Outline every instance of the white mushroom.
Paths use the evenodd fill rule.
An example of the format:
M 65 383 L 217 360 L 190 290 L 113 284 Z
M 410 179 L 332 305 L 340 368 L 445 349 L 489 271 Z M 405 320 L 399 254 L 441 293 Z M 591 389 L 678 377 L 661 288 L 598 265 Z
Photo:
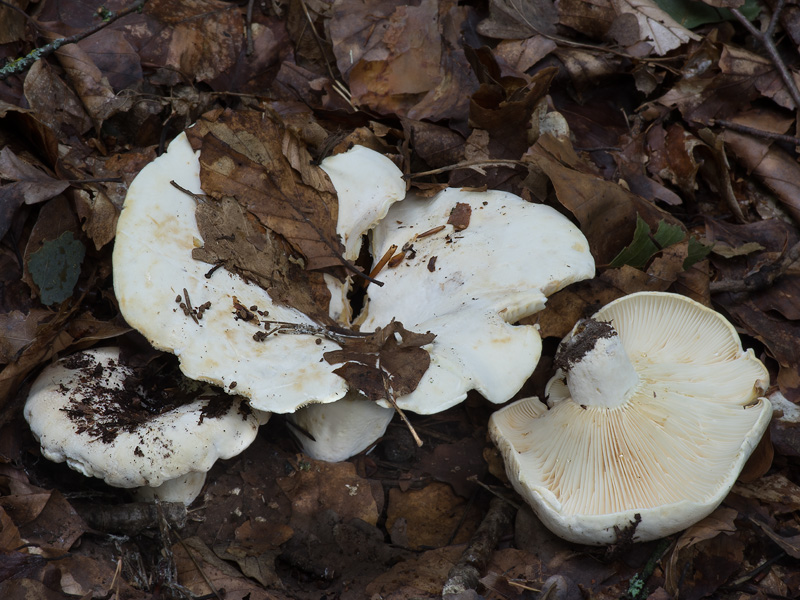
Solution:
M 744 351 L 735 329 L 723 316 L 685 297 L 673 294 L 644 292 L 620 298 L 600 310 L 592 319 L 579 323 L 561 345 L 556 360 L 560 369 L 547 386 L 549 409 L 535 398 L 523 399 L 496 412 L 490 420 L 490 434 L 503 455 L 510 481 L 553 532 L 568 540 L 588 544 L 614 543 L 618 530 L 636 523 L 634 540 L 643 541 L 662 537 L 683 529 L 710 514 L 727 495 L 742 468 L 768 426 L 773 411 L 769 401 L 762 397 L 769 380 L 767 371 L 751 350 Z
M 260 423 L 265 423 L 269 415 L 253 411 L 239 398 L 218 393 L 202 395 L 184 404 L 160 406 L 161 398 L 152 398 L 141 388 L 132 368 L 120 363 L 120 349 L 108 347 L 89 350 L 68 356 L 45 368 L 32 385 L 24 410 L 24 416 L 40 444 L 43 456 L 55 462 L 64 462 L 84 475 L 102 478 L 109 485 L 126 488 L 167 486 L 159 489 L 142 491 L 145 496 L 190 503 L 201 489 L 205 474 L 217 460 L 230 458 L 240 453 L 254 440 Z
M 287 417 L 290 423 L 296 426 L 298 439 L 305 453 L 313 459 L 334 462 L 342 461 L 369 448 L 377 440 L 383 436 L 395 412 L 393 408 L 385 408 L 355 392 L 349 392 L 345 397 L 333 403 L 325 404 L 313 404 L 302 408 Z
M 372 229 L 372 250 L 375 263 L 397 245 L 397 259 L 377 274 L 383 286 L 369 284 L 364 310 L 353 320 L 347 296 L 351 284 L 325 275 L 332 298 L 328 313 L 344 327 L 373 331 L 397 319 L 410 331 L 437 335 L 426 347 L 432 362 L 415 392 L 397 399 L 398 407 L 427 414 L 441 411 L 462 401 L 469 389 L 477 389 L 493 402 L 507 401 L 521 386 L 536 366 L 542 346 L 535 326 L 513 326 L 516 321 L 543 308 L 547 295 L 573 282 L 593 276 L 594 264 L 585 238 L 571 222 L 552 208 L 527 202 L 509 193 L 448 190 L 431 199 L 406 198 L 402 174 L 387 157 L 360 146 L 321 162 L 339 195 L 337 230 L 349 260 L 358 255 L 362 235 Z M 333 372 L 342 365 L 326 363 L 323 354 L 340 348 L 329 336 L 273 334 L 259 342 L 253 340 L 258 320 L 234 320 L 231 307 L 241 306 L 279 321 L 313 329 L 314 321 L 300 311 L 274 302 L 266 291 L 220 268 L 208 277 L 209 265 L 192 259 L 192 249 L 204 244 L 195 220 L 196 199 L 170 185 L 171 180 L 195 194 L 201 194 L 198 157 L 183 134 L 171 142 L 168 152 L 146 167 L 131 185 L 119 220 L 113 260 L 116 293 L 123 316 L 157 348 L 175 352 L 187 377 L 211 382 L 247 397 L 254 408 L 288 414 L 303 406 L 330 403 L 345 397 L 349 383 Z M 452 212 L 466 211 L 466 218 L 450 222 Z M 203 305 L 202 320 L 191 311 Z

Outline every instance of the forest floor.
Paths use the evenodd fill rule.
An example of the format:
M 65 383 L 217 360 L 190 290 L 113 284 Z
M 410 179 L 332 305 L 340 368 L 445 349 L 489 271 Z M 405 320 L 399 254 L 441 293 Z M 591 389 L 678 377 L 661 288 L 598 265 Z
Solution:
M 800 11 L 796 2 L 577 0 L 544 1 L 502 0 L 263 0 L 238 3 L 215 0 L 92 3 L 88 0 L 7 0 L 0 4 L 0 166 L 0 597 L 7 599 L 375 599 L 436 598 L 487 514 L 502 524 L 481 559 L 479 581 L 453 598 L 578 600 L 584 598 L 763 600 L 800 597 L 800 275 L 799 53 Z M 131 180 L 181 132 L 200 119 L 225 121 L 237 137 L 252 114 L 265 119 L 317 161 L 360 143 L 387 156 L 402 170 L 410 191 L 429 197 L 446 187 L 511 191 L 528 201 L 548 204 L 573 220 L 587 239 L 597 274 L 551 296 L 544 310 L 522 320 L 521 326 L 537 325 L 544 345 L 537 369 L 515 397 L 544 396 L 558 344 L 577 321 L 613 300 L 642 290 L 679 293 L 723 313 L 769 371 L 776 417 L 730 493 L 710 517 L 665 539 L 635 544 L 626 529 L 612 546 L 585 546 L 564 541 L 547 531 L 506 481 L 502 459 L 486 434 L 494 406 L 473 390 L 463 403 L 433 415 L 407 414 L 422 446 L 398 417 L 370 451 L 336 464 L 308 459 L 283 417 L 272 416 L 249 449 L 212 467 L 202 494 L 192 505 L 134 503 L 129 493 L 45 459 L 23 418 L 23 406 L 35 377 L 54 360 L 91 347 L 144 342 L 125 322 L 113 289 L 112 256 L 117 222 Z M 231 190 L 253 185 L 244 169 L 230 173 Z M 311 260 L 298 235 L 278 232 L 289 245 Z

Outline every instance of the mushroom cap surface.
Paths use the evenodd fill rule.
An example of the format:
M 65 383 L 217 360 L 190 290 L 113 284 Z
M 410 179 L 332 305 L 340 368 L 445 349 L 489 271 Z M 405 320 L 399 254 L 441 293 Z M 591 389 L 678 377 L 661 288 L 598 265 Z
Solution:
M 678 532 L 710 514 L 723 501 L 769 424 L 773 408 L 763 394 L 770 380 L 766 369 L 750 350 L 744 351 L 734 327 L 718 313 L 681 295 L 644 292 L 623 297 L 602 308 L 593 319 L 612 323 L 639 379 L 623 400 L 612 406 L 583 406 L 573 399 L 561 369 L 547 385 L 549 409 L 536 398 L 523 399 L 495 412 L 490 421 L 490 434 L 504 457 L 509 478 L 546 526 L 569 541 L 590 544 L 607 544 L 616 541 L 615 527 L 623 529 L 640 517 L 633 539 L 641 542 Z
M 167 152 L 145 167 L 131 184 L 118 222 L 113 259 L 115 293 L 126 322 L 141 332 L 154 347 L 177 354 L 183 372 L 190 378 L 209 382 L 248 397 L 253 408 L 281 413 L 292 412 L 305 404 L 331 402 L 344 396 L 348 385 L 332 371 L 338 368 L 320 360 L 322 353 L 340 348 L 336 343 L 310 335 L 272 335 L 266 344 L 252 339 L 258 329 L 251 322 L 233 319 L 234 302 L 269 313 L 270 320 L 314 326 L 314 320 L 297 310 L 273 302 L 267 291 L 221 268 L 206 278 L 211 266 L 192 257 L 192 250 L 203 243 L 195 218 L 196 199 L 171 185 L 171 180 L 193 193 L 201 195 L 200 163 L 184 132 L 172 141 Z M 353 189 L 352 182 L 339 183 L 336 176 L 346 158 L 336 158 L 332 181 L 341 188 L 340 203 L 364 206 L 376 219 L 385 212 L 385 205 L 403 198 L 405 191 L 401 174 L 388 158 L 375 152 L 357 152 L 340 156 L 349 157 L 351 170 L 375 174 L 369 189 Z M 175 300 L 185 289 L 194 307 L 211 302 L 197 323 L 180 309 Z M 349 226 L 364 226 L 350 215 Z M 352 239 L 360 239 L 361 231 L 352 230 Z
M 235 457 L 252 443 L 258 431 L 259 417 L 238 397 L 216 397 L 225 404 L 215 406 L 211 399 L 202 397 L 153 416 L 136 425 L 120 418 L 121 411 L 127 410 L 135 390 L 126 389 L 126 380 L 133 372 L 131 368 L 121 364 L 119 348 L 108 347 L 89 350 L 68 356 L 45 368 L 32 385 L 24 410 L 24 416 L 40 444 L 43 456 L 55 462 L 63 462 L 85 475 L 104 479 L 109 485 L 120 487 L 156 486 L 192 472 L 206 473 L 217 460 Z
M 412 247 L 398 266 L 385 268 L 377 276 L 385 286 L 369 285 L 364 309 L 355 323 L 363 331 L 373 331 L 397 319 L 410 331 L 435 333 L 434 343 L 425 346 L 432 362 L 414 393 L 396 398 L 398 407 L 423 413 L 436 413 L 462 401 L 470 389 L 477 389 L 493 402 L 504 402 L 517 391 L 537 365 L 542 342 L 535 326 L 511 326 L 514 322 L 543 308 L 547 295 L 573 282 L 593 276 L 594 264 L 585 238 L 571 222 L 552 208 L 527 202 L 509 193 L 447 190 L 430 199 L 406 197 L 402 174 L 386 156 L 358 146 L 345 153 L 325 159 L 322 164 L 337 191 L 339 204 L 337 230 L 349 259 L 357 255 L 362 235 L 371 230 L 373 258 L 377 262 L 393 244 Z M 298 310 L 273 302 L 267 291 L 221 268 L 209 275 L 210 265 L 193 259 L 191 250 L 203 244 L 195 219 L 196 199 L 170 185 L 171 180 L 193 193 L 201 195 L 199 159 L 183 133 L 170 144 L 168 152 L 143 169 L 131 185 L 118 224 L 113 260 L 116 293 L 125 321 L 144 334 L 154 347 L 176 353 L 186 376 L 210 382 L 247 397 L 255 409 L 288 414 L 305 405 L 337 401 L 348 392 L 348 382 L 333 372 L 342 365 L 326 363 L 323 354 L 341 347 L 330 339 L 313 335 L 273 334 L 263 341 L 253 341 L 259 326 L 232 317 L 236 304 L 269 312 L 268 320 L 315 326 L 313 319 Z M 350 282 L 324 276 L 332 296 L 329 315 L 347 327 L 351 326 L 347 294 Z M 471 212 L 466 224 L 450 224 L 451 212 L 461 206 Z M 208 302 L 200 321 L 179 306 L 190 302 L 195 308 Z
M 537 327 L 512 324 L 543 309 L 548 296 L 574 282 L 594 276 L 594 262 L 584 235 L 569 220 L 548 205 L 530 203 L 513 194 L 500 191 L 472 192 L 449 188 L 428 199 L 411 195 L 390 208 L 387 215 L 372 231 L 372 255 L 379 258 L 392 246 L 411 248 L 397 267 L 384 269 L 379 275 L 384 287 L 369 285 L 367 305 L 360 320 L 362 329 L 371 330 L 395 318 L 411 331 L 431 331 L 437 335 L 429 347 L 431 365 L 414 392 L 398 399 L 398 407 L 427 415 L 447 409 L 464 399 L 473 388 L 494 403 L 505 402 L 517 392 L 536 367 L 541 353 L 541 340 Z M 455 210 L 469 211 L 468 225 L 460 230 L 448 221 Z

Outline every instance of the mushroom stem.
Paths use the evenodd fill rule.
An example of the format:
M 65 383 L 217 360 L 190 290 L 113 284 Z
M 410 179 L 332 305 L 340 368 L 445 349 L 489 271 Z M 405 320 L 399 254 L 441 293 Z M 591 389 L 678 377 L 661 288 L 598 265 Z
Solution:
M 575 327 L 570 338 L 559 351 L 559 355 L 556 359 L 557 363 L 566 373 L 566 381 L 573 401 L 583 407 L 612 408 L 625 404 L 638 384 L 640 379 L 627 353 L 617 332 L 610 323 L 588 319 Z

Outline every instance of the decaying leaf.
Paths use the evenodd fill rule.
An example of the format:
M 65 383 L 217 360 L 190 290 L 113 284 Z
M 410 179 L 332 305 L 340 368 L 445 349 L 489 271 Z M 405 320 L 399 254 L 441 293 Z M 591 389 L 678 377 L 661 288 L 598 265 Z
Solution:
M 331 364 L 345 363 L 333 372 L 346 379 L 352 389 L 358 390 L 373 400 L 387 399 L 387 390 L 390 398 L 403 396 L 413 392 L 430 364 L 430 356 L 423 346 L 431 343 L 436 336 L 429 332 L 423 334 L 410 332 L 403 327 L 402 323 L 393 320 L 388 325 L 362 337 L 351 337 L 342 341 L 342 349 L 325 353 L 324 358 Z
M 71 296 L 80 274 L 80 270 L 85 254 L 85 247 L 80 240 L 76 240 L 72 232 L 67 231 L 54 240 L 49 240 L 44 242 L 41 249 L 31 254 L 28 261 L 28 267 L 33 281 L 37 286 L 42 303 L 46 305 L 58 304 Z
M 263 226 L 280 235 L 305 262 L 305 268 L 311 270 L 340 265 L 343 248 L 336 234 L 337 205 L 335 191 L 327 175 L 317 166 L 303 144 L 275 118 L 253 111 L 225 112 L 218 113 L 200 121 L 187 132 L 194 147 L 200 147 L 201 181 L 204 192 L 216 199 L 232 197 Z

